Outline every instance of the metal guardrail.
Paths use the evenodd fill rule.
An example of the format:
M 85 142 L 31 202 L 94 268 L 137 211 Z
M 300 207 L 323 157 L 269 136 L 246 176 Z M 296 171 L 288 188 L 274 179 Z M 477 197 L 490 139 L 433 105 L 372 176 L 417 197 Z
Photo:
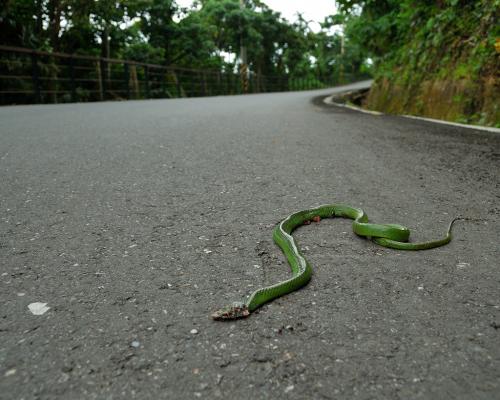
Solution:
M 276 76 L 268 76 L 253 73 L 249 74 L 247 91 L 245 91 L 239 74 L 232 71 L 225 71 L 205 69 L 193 69 L 144 63 L 127 60 L 51 52 L 0 45 L 0 104 L 58 103 L 134 99 L 187 97 L 283 91 L 312 89 L 332 86 L 338 83 L 331 79 L 308 79 L 294 78 L 288 75 Z

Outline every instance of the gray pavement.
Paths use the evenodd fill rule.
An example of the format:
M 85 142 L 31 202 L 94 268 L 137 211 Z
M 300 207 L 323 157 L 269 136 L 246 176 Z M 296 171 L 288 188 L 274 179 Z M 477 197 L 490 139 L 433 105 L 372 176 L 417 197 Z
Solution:
M 9 399 L 419 399 L 500 399 L 500 334 L 499 199 L 500 135 L 390 116 L 374 116 L 322 104 L 321 99 L 335 90 L 318 91 L 190 99 L 9 107 L 0 108 L 0 399 Z M 448 246 L 424 252 L 403 252 L 382 248 L 353 234 L 350 220 L 327 220 L 297 230 L 295 236 L 314 269 L 314 277 L 306 288 L 270 303 L 247 319 L 225 324 L 208 319 L 214 309 L 288 276 L 290 270 L 270 234 L 275 223 L 294 211 L 337 201 L 363 208 L 374 222 L 397 222 L 412 228 L 412 241 L 440 238 L 453 215 L 465 215 L 472 220 L 456 223 L 454 240 Z

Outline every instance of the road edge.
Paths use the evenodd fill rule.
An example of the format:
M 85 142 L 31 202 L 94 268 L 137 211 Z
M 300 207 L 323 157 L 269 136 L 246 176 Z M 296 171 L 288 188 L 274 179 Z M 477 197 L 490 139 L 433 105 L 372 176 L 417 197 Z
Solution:
M 455 126 L 469 129 L 486 131 L 496 133 L 500 133 L 500 128 L 488 127 L 488 126 L 465 124 L 459 123 L 443 120 L 424 117 L 410 115 L 406 115 L 396 114 L 396 116 L 412 119 L 421 120 L 433 123 L 442 124 L 451 126 Z M 336 102 L 335 103 L 334 99 L 339 97 L 343 93 L 336 93 L 323 98 L 323 103 L 330 106 L 341 107 L 368 114 L 377 116 L 388 115 L 381 112 L 370 110 L 365 109 L 353 105 Z

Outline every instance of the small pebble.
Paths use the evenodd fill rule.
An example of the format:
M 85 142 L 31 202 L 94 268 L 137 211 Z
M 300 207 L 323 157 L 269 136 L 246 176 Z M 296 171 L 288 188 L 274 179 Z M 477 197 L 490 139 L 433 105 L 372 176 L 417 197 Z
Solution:
M 140 346 L 140 342 L 136 340 L 134 341 L 132 341 L 131 344 L 132 347 L 137 348 Z
M 31 313 L 35 315 L 42 315 L 51 308 L 49 307 L 47 307 L 47 303 L 36 302 L 28 305 L 28 307 Z
M 285 393 L 289 393 L 290 391 L 294 390 L 294 385 L 290 385 L 286 387 L 284 391 Z
M 17 370 L 16 372 L 16 369 L 10 369 L 6 371 L 4 375 L 4 377 L 12 376 L 12 375 L 16 374 Z
M 198 334 L 198 330 L 197 329 L 193 329 L 189 332 L 194 335 L 194 334 Z

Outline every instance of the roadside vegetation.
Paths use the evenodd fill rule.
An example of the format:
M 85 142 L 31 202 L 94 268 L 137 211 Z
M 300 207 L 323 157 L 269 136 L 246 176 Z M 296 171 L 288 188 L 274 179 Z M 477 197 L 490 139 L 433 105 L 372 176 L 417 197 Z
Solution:
M 182 8 L 173 0 L 6 0 L 0 11 L 0 44 L 54 52 L 69 53 L 131 60 L 146 63 L 236 73 L 241 62 L 241 45 L 246 48 L 248 69 L 255 74 L 267 76 L 287 76 L 289 80 L 299 79 L 318 83 L 314 87 L 321 87 L 321 82 L 347 82 L 360 77 L 375 76 L 375 82 L 365 102 L 366 107 L 388 113 L 411 114 L 446 119 L 460 122 L 500 126 L 500 0 L 336 0 L 337 14 L 325 18 L 319 31 L 312 30 L 309 23 L 300 14 L 295 22 L 290 22 L 259 0 L 202 0 L 195 1 L 190 8 Z M 4 60 L 11 68 L 12 60 Z
M 461 122 L 500 126 L 500 0 L 428 0 L 424 1 L 406 0 L 367 0 L 361 1 L 341 0 L 337 2 L 339 12 L 334 21 L 345 25 L 346 44 L 359 46 L 360 52 L 373 60 L 376 81 L 366 101 L 367 107 L 384 112 L 419 115 Z
M 200 0 L 195 2 L 191 8 L 182 8 L 174 0 L 38 0 L 34 1 L 18 0 L 8 0 L 2 8 L 0 18 L 1 44 L 50 51 L 126 59 L 154 64 L 173 65 L 181 67 L 218 69 L 224 71 L 238 69 L 241 44 L 247 48 L 249 70 L 258 74 L 271 75 L 288 74 L 291 78 L 320 79 L 325 76 L 334 81 L 348 80 L 348 74 L 369 73 L 366 57 L 354 47 L 343 53 L 341 32 L 327 19 L 319 32 L 314 32 L 301 15 L 293 24 L 259 0 L 245 0 L 243 8 L 238 0 Z

